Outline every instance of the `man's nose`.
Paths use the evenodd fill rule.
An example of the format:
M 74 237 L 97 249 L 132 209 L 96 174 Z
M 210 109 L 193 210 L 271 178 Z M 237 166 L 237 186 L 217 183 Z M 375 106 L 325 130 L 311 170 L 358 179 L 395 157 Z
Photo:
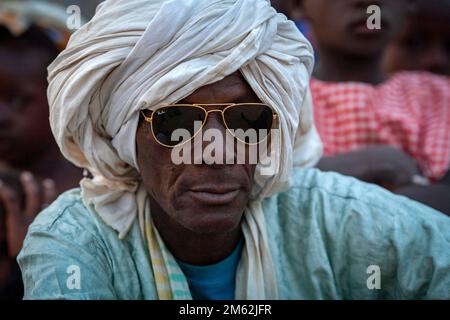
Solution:
M 207 119 L 203 127 L 203 130 L 214 129 L 220 130 L 225 132 L 226 130 L 225 124 L 223 122 L 222 113 L 218 110 L 212 110 L 214 111 L 209 111 Z
M 230 157 L 234 157 L 234 149 L 227 145 L 227 137 L 228 133 L 223 120 L 221 112 L 217 111 L 210 111 L 206 121 L 202 129 L 202 135 L 203 139 L 202 144 L 202 163 L 213 165 L 217 165 L 226 164 Z

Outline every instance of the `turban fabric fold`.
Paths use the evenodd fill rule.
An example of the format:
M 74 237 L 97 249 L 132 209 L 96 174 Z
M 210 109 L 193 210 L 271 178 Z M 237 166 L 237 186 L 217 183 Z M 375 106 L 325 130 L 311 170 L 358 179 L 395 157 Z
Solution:
M 181 100 L 201 87 L 218 81 L 239 70 L 260 99 L 278 112 L 281 137 L 273 148 L 277 169 L 273 175 L 263 174 L 261 166 L 257 165 L 251 199 L 245 211 L 242 228 L 245 239 L 245 245 L 237 274 L 236 299 L 261 299 L 277 297 L 276 278 L 267 241 L 264 214 L 261 204 L 262 199 L 286 189 L 294 166 L 313 166 L 321 154 L 322 146 L 313 123 L 312 106 L 308 88 L 309 77 L 313 66 L 313 57 L 311 45 L 296 28 L 294 23 L 275 11 L 266 0 L 107 0 L 100 5 L 94 18 L 72 36 L 67 48 L 49 67 L 49 86 L 50 122 L 56 140 L 65 157 L 77 165 L 91 171 L 93 178 L 84 178 L 81 183 L 82 197 L 85 205 L 92 207 L 109 226 L 116 230 L 121 238 L 125 237 L 135 219 L 139 219 L 144 234 L 143 220 L 146 215 L 151 215 L 146 192 L 142 184 L 137 163 L 135 141 L 140 109 L 152 109 Z M 155 235 L 147 241 L 157 241 Z

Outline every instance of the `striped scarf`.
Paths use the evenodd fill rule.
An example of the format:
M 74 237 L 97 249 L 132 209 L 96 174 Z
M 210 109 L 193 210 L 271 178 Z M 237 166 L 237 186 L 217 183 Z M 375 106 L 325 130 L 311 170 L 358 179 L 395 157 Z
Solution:
M 145 227 L 145 238 L 147 242 L 157 292 L 159 300 L 191 300 L 192 298 L 186 278 L 172 255 L 165 246 L 151 218 L 149 211 L 147 210 L 144 223 Z

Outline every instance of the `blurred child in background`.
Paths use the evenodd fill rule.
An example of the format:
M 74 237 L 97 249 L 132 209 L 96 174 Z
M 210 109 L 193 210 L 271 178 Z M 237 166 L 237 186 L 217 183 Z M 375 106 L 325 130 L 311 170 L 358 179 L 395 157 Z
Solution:
M 400 28 L 413 2 L 409 0 L 381 0 L 376 2 L 364 0 L 287 0 L 290 10 L 289 15 L 302 18 L 310 24 L 314 44 L 319 56 L 311 83 L 317 129 L 324 143 L 325 156 L 318 167 L 324 170 L 333 170 L 385 186 L 396 192 L 407 195 L 449 214 L 450 208 L 448 176 L 450 157 L 450 78 L 422 72 L 401 72 L 388 79 L 380 66 L 386 46 Z M 381 9 L 381 28 L 370 30 L 367 25 L 368 17 L 367 8 L 374 3 Z
M 51 133 L 48 118 L 46 68 L 65 45 L 70 35 L 66 27 L 67 14 L 64 8 L 41 1 L 1 1 L 0 6 L 0 79 L 0 298 L 22 298 L 21 277 L 15 259 L 21 248 L 28 226 L 42 209 L 51 203 L 58 194 L 66 190 L 77 186 L 82 176 L 82 171 L 66 161 L 60 153 Z
M 450 0 L 417 0 L 417 3 L 413 11 L 409 14 L 407 19 L 400 31 L 389 45 L 385 53 L 383 66 L 385 71 L 390 74 L 403 70 L 422 70 L 443 75 L 450 76 Z

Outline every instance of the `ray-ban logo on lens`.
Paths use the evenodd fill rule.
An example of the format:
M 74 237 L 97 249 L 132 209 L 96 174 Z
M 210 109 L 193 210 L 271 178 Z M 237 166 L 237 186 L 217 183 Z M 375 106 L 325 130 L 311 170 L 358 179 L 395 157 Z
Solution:
M 369 275 L 366 282 L 367 288 L 370 290 L 380 290 L 381 288 L 381 270 L 380 266 L 376 265 L 371 265 L 367 268 L 366 273 Z

